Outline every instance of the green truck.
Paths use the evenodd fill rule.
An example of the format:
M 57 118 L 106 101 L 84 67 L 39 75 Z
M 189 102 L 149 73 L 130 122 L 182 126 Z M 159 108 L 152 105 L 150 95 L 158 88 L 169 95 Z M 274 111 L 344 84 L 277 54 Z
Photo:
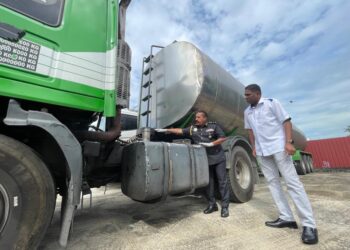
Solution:
M 105 185 L 112 182 L 120 182 L 124 194 L 139 202 L 155 202 L 164 200 L 167 196 L 193 192 L 208 185 L 208 165 L 205 149 L 201 146 L 178 142 L 181 138 L 165 138 L 154 132 L 154 128 L 189 125 L 195 107 L 200 107 L 220 116 L 224 107 L 229 114 L 234 106 L 231 117 L 219 116 L 226 119 L 211 117 L 222 124 L 229 138 L 224 145 L 227 158 L 227 169 L 229 177 L 231 201 L 244 202 L 251 200 L 258 177 L 257 166 L 242 127 L 243 111 L 246 105 L 242 94 L 245 87 L 192 45 L 179 42 L 162 49 L 158 54 L 144 58 L 144 68 L 140 99 L 140 110 L 138 119 L 139 133 L 128 141 L 119 139 L 122 129 L 128 129 L 127 116 L 121 115 L 121 109 L 128 107 L 129 95 L 131 50 L 125 40 L 125 16 L 130 0 L 96 0 L 92 1 L 80 0 L 0 0 L 0 249 L 35 249 L 43 238 L 53 216 L 57 195 L 61 195 L 61 229 L 58 238 L 60 246 L 66 246 L 75 211 L 82 202 L 83 195 L 91 195 L 91 188 Z M 191 92 L 183 89 L 181 102 L 185 107 L 171 102 L 175 84 L 165 87 L 166 82 L 155 83 L 166 74 L 168 79 L 186 79 L 188 71 L 182 69 L 181 60 L 185 60 L 188 65 L 196 63 L 183 56 L 196 54 L 202 63 L 196 70 L 204 74 L 196 74 L 201 83 L 196 96 L 186 95 Z M 217 72 L 224 74 L 223 82 L 233 81 L 233 91 L 214 76 Z M 178 65 L 178 71 L 168 71 L 156 60 L 165 60 L 163 65 Z M 168 111 L 178 115 L 175 120 L 168 119 Z M 167 59 L 174 52 L 179 56 L 177 61 Z M 105 128 L 100 130 L 101 117 L 105 117 Z M 227 106 L 225 100 L 234 100 L 233 106 Z M 211 99 L 219 94 L 222 102 Z M 193 97 L 197 98 L 192 106 Z

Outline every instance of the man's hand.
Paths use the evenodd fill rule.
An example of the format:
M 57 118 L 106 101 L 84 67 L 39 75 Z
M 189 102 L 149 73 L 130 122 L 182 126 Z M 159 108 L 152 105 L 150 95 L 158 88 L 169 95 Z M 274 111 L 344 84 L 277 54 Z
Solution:
M 254 146 L 252 152 L 253 157 L 257 158 L 256 157 L 256 150 Z
M 199 145 L 201 145 L 205 147 L 213 147 L 214 145 L 215 144 L 211 142 L 209 143 L 200 142 Z
M 167 131 L 167 129 L 163 129 L 157 128 L 154 130 L 159 133 L 166 133 Z
M 294 155 L 294 154 L 296 151 L 295 146 L 294 148 L 293 144 L 289 143 L 286 143 L 285 146 L 285 151 L 290 155 Z

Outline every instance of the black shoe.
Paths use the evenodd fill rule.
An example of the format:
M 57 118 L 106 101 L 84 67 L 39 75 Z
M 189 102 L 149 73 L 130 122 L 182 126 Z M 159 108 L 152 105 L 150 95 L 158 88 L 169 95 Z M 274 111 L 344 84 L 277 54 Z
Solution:
M 213 212 L 218 211 L 218 206 L 216 205 L 209 205 L 204 211 L 203 210 L 204 214 L 209 214 Z
M 229 211 L 227 207 L 223 207 L 221 211 L 221 217 L 228 217 L 229 215 Z
M 318 242 L 318 232 L 316 228 L 306 227 L 304 225 L 303 229 L 302 238 L 303 243 L 308 244 L 317 244 Z
M 277 220 L 273 221 L 269 221 L 265 222 L 265 225 L 270 227 L 281 228 L 285 228 L 285 227 L 297 229 L 298 227 L 295 221 L 286 221 L 279 218 Z

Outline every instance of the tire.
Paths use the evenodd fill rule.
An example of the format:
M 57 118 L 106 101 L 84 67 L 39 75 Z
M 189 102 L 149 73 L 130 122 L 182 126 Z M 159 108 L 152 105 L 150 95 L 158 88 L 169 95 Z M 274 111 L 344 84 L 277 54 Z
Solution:
M 311 172 L 315 172 L 314 171 L 313 161 L 311 156 L 308 156 L 309 164 Z
M 38 156 L 27 146 L 4 135 L 0 135 L 0 249 L 36 249 L 43 237 L 52 218 L 55 206 L 55 189 L 54 182 L 50 173 L 46 166 Z
M 310 167 L 308 161 L 308 159 L 306 155 L 302 155 L 302 160 L 304 163 L 306 171 L 306 175 L 307 174 L 311 172 Z
M 252 198 L 254 190 L 254 183 L 253 168 L 251 160 L 248 154 L 245 149 L 239 146 L 235 146 L 232 151 L 229 161 L 229 165 L 228 176 L 227 176 L 230 194 L 230 199 L 232 202 L 243 203 L 248 201 Z
M 296 161 L 295 163 L 295 167 L 298 175 L 304 175 L 306 174 L 306 170 L 305 165 L 301 159 L 300 161 Z

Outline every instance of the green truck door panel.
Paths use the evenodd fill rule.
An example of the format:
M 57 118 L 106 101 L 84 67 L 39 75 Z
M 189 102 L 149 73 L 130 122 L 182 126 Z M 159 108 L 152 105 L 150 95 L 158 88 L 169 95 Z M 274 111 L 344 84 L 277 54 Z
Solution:
M 116 33 L 117 3 L 113 0 L 101 0 L 87 1 L 83 0 L 65 1 L 61 23 L 58 27 L 50 26 L 12 9 L 6 8 L 4 4 L 5 0 L 0 0 L 0 23 L 6 23 L 26 32 L 24 36 L 17 44 L 0 38 L 0 77 L 7 80 L 7 84 L 12 81 L 17 88 L 18 93 L 26 93 L 23 98 L 37 101 L 46 102 L 93 111 L 104 111 L 106 116 L 113 116 L 115 107 L 116 50 Z M 60 100 L 55 100 L 55 95 L 51 95 L 50 99 L 43 97 L 41 101 L 39 95 L 27 93 L 38 88 L 43 88 L 41 92 L 48 88 L 52 90 L 65 92 L 60 94 Z M 12 96 L 14 91 L 7 93 L 5 87 L 0 85 L 0 94 L 7 96 Z M 62 96 L 67 95 L 67 101 L 62 101 Z M 36 84 L 36 88 L 27 86 Z M 91 98 L 87 106 L 86 100 Z M 81 98 L 75 98 L 80 95 L 84 96 Z

